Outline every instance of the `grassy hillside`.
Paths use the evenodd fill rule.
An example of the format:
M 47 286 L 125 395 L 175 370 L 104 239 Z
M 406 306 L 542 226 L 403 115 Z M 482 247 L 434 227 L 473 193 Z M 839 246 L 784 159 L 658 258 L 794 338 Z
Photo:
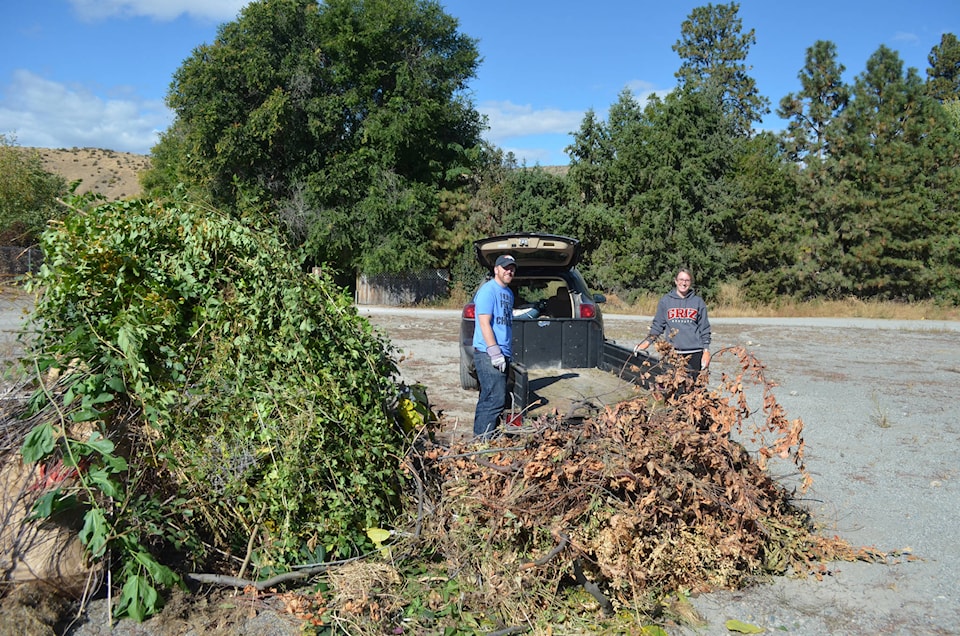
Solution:
M 80 179 L 82 183 L 78 189 L 79 192 L 95 191 L 104 195 L 110 200 L 137 197 L 142 193 L 137 175 L 149 166 L 149 156 L 96 148 L 51 149 L 45 148 L 24 148 L 38 153 L 42 160 L 46 171 L 63 176 L 68 183 Z

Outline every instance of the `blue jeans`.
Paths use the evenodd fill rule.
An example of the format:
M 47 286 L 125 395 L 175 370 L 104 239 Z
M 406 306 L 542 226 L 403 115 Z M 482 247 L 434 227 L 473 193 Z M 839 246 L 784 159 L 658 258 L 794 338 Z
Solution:
M 474 436 L 481 438 L 488 439 L 494 436 L 498 422 L 506 403 L 507 372 L 501 372 L 492 365 L 489 355 L 485 352 L 474 351 L 474 362 L 480 387 L 478 400 L 475 412 L 474 429 Z

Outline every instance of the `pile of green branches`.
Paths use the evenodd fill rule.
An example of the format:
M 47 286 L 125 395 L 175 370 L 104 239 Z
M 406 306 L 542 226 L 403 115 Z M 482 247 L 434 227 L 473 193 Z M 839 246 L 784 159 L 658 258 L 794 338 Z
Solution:
M 36 390 L 27 413 L 38 425 L 26 436 L 22 457 L 38 467 L 57 465 L 73 469 L 67 479 L 42 484 L 35 515 L 46 519 L 69 507 L 82 513 L 81 539 L 95 560 L 110 552 L 123 588 L 119 613 L 143 618 L 158 608 L 157 590 L 182 580 L 168 564 L 186 562 L 188 568 L 244 575 L 249 567 L 256 579 L 295 567 L 373 549 L 366 529 L 389 524 L 400 508 L 405 479 L 399 467 L 408 441 L 394 414 L 400 392 L 392 346 L 356 313 L 349 297 L 324 273 L 306 273 L 271 228 L 246 226 L 227 215 L 183 201 L 106 201 L 88 197 L 71 200 L 72 211 L 43 234 L 44 264 L 28 287 L 37 294 L 28 366 L 36 376 Z

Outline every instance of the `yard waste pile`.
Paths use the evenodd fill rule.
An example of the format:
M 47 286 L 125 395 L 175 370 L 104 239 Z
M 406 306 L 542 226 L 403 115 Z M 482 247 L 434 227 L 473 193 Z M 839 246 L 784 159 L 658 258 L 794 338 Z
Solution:
M 691 388 L 680 375 L 657 377 L 653 390 L 587 418 L 568 421 L 561 413 L 538 419 L 531 433 L 486 444 L 439 445 L 428 433 L 436 427 L 421 389 L 398 385 L 393 347 L 358 315 L 349 298 L 325 274 L 307 275 L 272 231 L 184 201 L 104 203 L 86 196 L 73 202 L 73 212 L 43 235 L 44 266 L 31 287 L 38 293 L 27 365 L 29 396 L 7 412 L 2 457 L 5 471 L 4 555 L 21 555 L 27 528 L 67 528 L 79 541 L 71 555 L 95 566 L 55 582 L 93 591 L 111 567 L 116 615 L 142 620 L 160 611 L 166 594 L 197 573 L 228 576 L 261 594 L 263 581 L 320 568 L 329 588 L 287 597 L 314 626 L 339 624 L 343 632 L 373 634 L 519 625 L 533 628 L 623 611 L 656 618 L 672 600 L 692 591 L 739 587 L 766 575 L 819 573 L 828 560 L 883 557 L 818 533 L 814 519 L 793 503 L 792 493 L 766 472 L 770 460 L 789 467 L 800 491 L 811 481 L 803 461 L 802 421 L 787 419 L 764 376 L 763 365 L 745 350 L 720 351 L 715 357 L 735 356 L 739 369 L 710 389 L 705 376 Z M 761 405 L 755 414 L 746 396 L 759 391 Z
M 14 570 L 23 556 L 27 528 L 64 527 L 78 538 L 88 562 L 101 564 L 84 593 L 96 592 L 105 567 L 111 567 L 116 614 L 141 620 L 160 610 L 166 592 L 184 585 L 184 573 L 209 572 L 259 579 L 290 571 L 294 565 L 350 557 L 374 547 L 365 530 L 392 522 L 402 508 L 405 475 L 399 467 L 410 439 L 397 416 L 403 395 L 391 344 L 357 313 L 350 298 L 326 273 L 308 274 L 273 229 L 183 200 L 106 202 L 92 195 L 71 199 L 72 212 L 43 233 L 44 264 L 28 287 L 37 294 L 29 353 L 22 362 L 30 399 L 17 402 L 2 450 L 6 496 L 3 500 L 5 572 Z M 65 582 L 55 563 L 49 571 L 34 574 L 61 586 Z
M 561 414 L 539 418 L 531 435 L 500 438 L 490 443 L 429 447 L 423 451 L 426 509 L 432 509 L 421 537 L 461 580 L 477 581 L 478 606 L 497 607 L 514 619 L 563 603 L 563 590 L 587 590 L 595 610 L 609 614 L 624 610 L 656 617 L 678 594 L 740 588 L 770 575 L 820 575 L 826 561 L 882 558 L 876 551 L 853 548 L 842 539 L 820 535 L 811 516 L 793 502 L 793 493 L 769 475 L 768 461 L 786 462 L 802 490 L 811 482 L 803 460 L 802 421 L 787 419 L 764 376 L 763 364 L 739 347 L 718 354 L 737 357 L 739 372 L 723 376 L 718 388 L 710 389 L 703 380 L 690 390 L 677 391 L 684 379 L 677 374 L 660 378 L 655 391 L 618 404 L 582 421 L 565 420 Z M 763 421 L 753 425 L 746 396 L 751 385 L 760 391 Z M 745 434 L 754 448 L 750 451 L 732 439 L 732 430 Z

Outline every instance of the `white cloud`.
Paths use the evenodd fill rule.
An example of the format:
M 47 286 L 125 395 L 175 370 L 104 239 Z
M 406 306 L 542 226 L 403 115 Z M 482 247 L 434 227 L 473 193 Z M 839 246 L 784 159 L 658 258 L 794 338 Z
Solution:
M 489 129 L 486 136 L 490 141 L 499 145 L 505 140 L 544 134 L 567 134 L 578 130 L 584 115 L 584 111 L 567 111 L 556 109 L 535 109 L 529 105 L 518 105 L 508 101 L 480 103 L 477 110 L 488 117 Z
M 538 165 L 542 166 L 562 164 L 567 163 L 566 158 L 554 151 L 542 148 L 500 147 L 504 153 L 513 153 L 518 163 L 530 167 Z
M 915 33 L 907 32 L 897 32 L 893 37 L 893 41 L 900 43 L 909 44 L 917 44 L 920 39 Z
M 69 0 L 80 18 L 89 21 L 101 20 L 116 17 L 146 17 L 166 21 L 172 20 L 182 15 L 186 15 L 197 19 L 221 22 L 235 19 L 243 7 L 249 4 L 250 0 Z
M 641 106 L 645 105 L 649 98 L 655 95 L 663 99 L 672 89 L 657 89 L 654 84 L 643 80 L 632 80 L 626 83 L 626 88 L 630 90 L 634 98 L 639 102 Z
M 0 132 L 14 137 L 20 146 L 57 148 L 92 147 L 146 154 L 158 140 L 160 132 L 168 127 L 173 119 L 173 114 L 162 102 L 127 96 L 116 98 L 103 98 L 85 89 L 72 87 L 47 80 L 26 70 L 16 70 L 11 85 L 3 87 L 0 102 Z

